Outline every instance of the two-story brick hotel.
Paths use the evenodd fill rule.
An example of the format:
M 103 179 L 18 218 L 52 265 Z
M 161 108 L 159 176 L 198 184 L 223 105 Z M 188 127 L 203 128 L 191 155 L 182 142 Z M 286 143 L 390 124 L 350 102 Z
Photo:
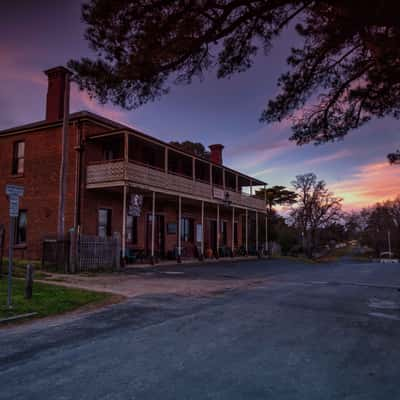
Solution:
M 265 183 L 227 167 L 222 164 L 222 144 L 210 145 L 211 159 L 199 157 L 134 129 L 87 111 L 69 114 L 68 122 L 66 195 L 65 200 L 65 231 L 73 230 L 89 235 L 108 236 L 118 231 L 122 239 L 121 245 L 123 254 L 140 250 L 148 258 L 213 257 L 219 255 L 254 254 L 265 249 L 267 232 L 265 200 L 255 196 L 257 190 L 265 187 Z M 25 193 L 21 200 L 13 242 L 16 256 L 27 259 L 40 259 L 43 237 L 57 234 L 60 185 L 59 175 L 62 150 L 62 133 L 65 91 L 69 91 L 68 70 L 62 67 L 47 70 L 48 86 L 45 120 L 0 131 L 0 224 L 8 226 L 8 200 L 5 194 L 5 184 L 24 185 Z M 5 245 L 7 249 L 10 238 L 6 232 Z

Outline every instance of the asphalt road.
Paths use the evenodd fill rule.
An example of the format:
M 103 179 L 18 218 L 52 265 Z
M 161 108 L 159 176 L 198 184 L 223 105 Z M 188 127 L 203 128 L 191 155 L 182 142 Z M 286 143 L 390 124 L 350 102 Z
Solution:
M 256 287 L 226 292 L 210 297 L 159 296 L 136 298 L 89 315 L 0 330 L 0 399 L 265 399 L 400 399 L 400 290 L 400 265 L 360 264 L 310 265 L 278 261 L 263 261 L 196 267 L 170 267 L 168 271 L 153 269 L 153 277 L 170 272 L 181 272 L 194 278 L 208 276 L 215 279 L 231 279 L 260 278 Z M 176 274 L 176 280 L 183 274 Z

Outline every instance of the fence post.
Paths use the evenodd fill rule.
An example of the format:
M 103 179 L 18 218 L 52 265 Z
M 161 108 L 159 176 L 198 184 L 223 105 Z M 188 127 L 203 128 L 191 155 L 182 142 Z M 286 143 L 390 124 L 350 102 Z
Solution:
M 115 252 L 114 265 L 116 270 L 119 271 L 121 268 L 121 236 L 119 232 L 114 232 L 113 237 L 115 241 Z
M 77 251 L 77 235 L 75 230 L 71 229 L 69 232 L 69 272 L 71 273 L 75 273 L 76 271 Z
M 33 286 L 33 276 L 34 272 L 33 267 L 30 263 L 26 267 L 26 272 L 25 291 L 25 299 L 30 299 L 32 298 Z

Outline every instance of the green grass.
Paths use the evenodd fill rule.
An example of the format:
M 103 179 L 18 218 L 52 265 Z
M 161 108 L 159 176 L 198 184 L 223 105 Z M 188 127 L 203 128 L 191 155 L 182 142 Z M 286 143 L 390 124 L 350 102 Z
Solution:
M 32 299 L 28 300 L 24 298 L 24 288 L 25 284 L 24 280 L 14 278 L 12 286 L 12 309 L 10 310 L 6 307 L 7 301 L 7 277 L 3 276 L 0 280 L 0 319 L 33 312 L 38 312 L 37 317 L 43 317 L 62 313 L 76 309 L 84 305 L 104 301 L 112 296 L 109 294 L 82 290 L 40 283 L 34 283 L 33 288 L 33 294 Z
M 14 259 L 13 264 L 13 276 L 21 278 L 25 278 L 26 270 L 26 265 L 31 264 L 34 269 L 34 275 L 35 279 L 42 279 L 49 275 L 44 271 L 41 270 L 41 261 L 34 261 Z M 3 258 L 2 268 L 3 276 L 7 276 L 8 272 L 8 258 Z

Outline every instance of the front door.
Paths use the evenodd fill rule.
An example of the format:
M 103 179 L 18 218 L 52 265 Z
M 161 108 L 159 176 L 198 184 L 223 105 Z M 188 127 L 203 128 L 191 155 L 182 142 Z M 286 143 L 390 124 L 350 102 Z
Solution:
M 215 220 L 209 220 L 209 241 L 210 239 L 209 245 L 212 250 L 213 250 L 214 253 L 214 255 L 217 250 L 217 221 Z
M 155 233 L 154 237 L 155 239 L 154 244 L 155 256 L 163 257 L 165 253 L 165 236 L 164 215 L 155 215 Z M 150 256 L 151 255 L 152 227 L 152 215 L 148 213 L 147 217 L 146 232 L 147 232 L 146 239 L 146 254 Z

